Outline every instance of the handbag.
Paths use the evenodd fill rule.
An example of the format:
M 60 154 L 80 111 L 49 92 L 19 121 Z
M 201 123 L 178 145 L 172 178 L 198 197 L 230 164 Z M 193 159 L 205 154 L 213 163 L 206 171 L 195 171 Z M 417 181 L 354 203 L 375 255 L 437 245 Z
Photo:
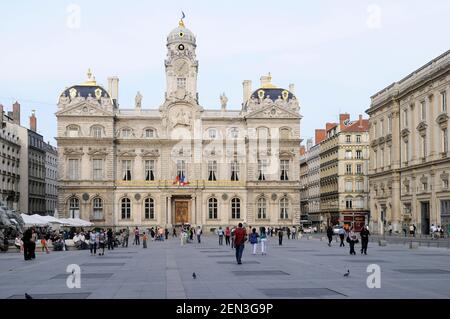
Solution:
M 350 239 L 349 236 L 347 236 L 346 241 L 348 243 L 350 243 Z

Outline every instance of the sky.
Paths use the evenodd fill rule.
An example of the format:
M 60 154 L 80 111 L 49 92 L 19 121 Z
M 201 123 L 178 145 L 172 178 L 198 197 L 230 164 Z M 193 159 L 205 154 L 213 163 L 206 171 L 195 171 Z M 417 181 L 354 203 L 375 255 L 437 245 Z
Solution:
M 415 0 L 269 1 L 264 0 L 228 1 L 139 1 L 135 0 L 119 1 L 50 0 L 30 1 L 0 1 L 0 103 L 9 111 L 14 101 L 20 101 L 22 124 L 28 126 L 31 110 L 36 109 L 38 130 L 46 140 L 56 144 L 56 105 L 59 95 L 65 88 L 85 81 L 87 68 L 91 68 L 98 83 L 107 87 L 107 76 L 119 76 L 119 103 L 122 108 L 132 108 L 137 90 L 143 95 L 142 108 L 158 108 L 163 102 L 165 87 L 164 60 L 166 56 L 166 35 L 177 26 L 182 11 L 186 13 L 185 24 L 197 37 L 197 57 L 199 61 L 198 91 L 200 105 L 207 109 L 220 109 L 220 95 L 224 92 L 228 96 L 228 109 L 241 109 L 243 80 L 252 80 L 254 90 L 258 89 L 260 76 L 271 72 L 275 86 L 287 88 L 290 83 L 295 83 L 295 92 L 301 106 L 301 139 L 313 137 L 315 128 L 323 128 L 326 122 L 337 121 L 339 113 L 350 112 L 352 119 L 364 113 L 370 104 L 370 96 L 450 49 L 450 2 L 446 0 L 420 1 Z

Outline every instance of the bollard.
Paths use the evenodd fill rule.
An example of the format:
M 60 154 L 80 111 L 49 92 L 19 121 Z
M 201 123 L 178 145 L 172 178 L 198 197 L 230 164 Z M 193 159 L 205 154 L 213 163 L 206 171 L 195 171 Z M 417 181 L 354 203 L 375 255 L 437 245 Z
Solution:
M 418 249 L 419 247 L 419 242 L 415 242 L 411 241 L 409 244 L 409 248 L 412 249 Z

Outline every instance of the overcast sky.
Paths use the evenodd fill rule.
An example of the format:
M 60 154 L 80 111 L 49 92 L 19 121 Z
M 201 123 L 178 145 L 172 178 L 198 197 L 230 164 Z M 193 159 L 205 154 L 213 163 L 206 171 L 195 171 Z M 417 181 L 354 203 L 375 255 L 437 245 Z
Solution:
M 274 84 L 287 88 L 290 82 L 296 84 L 296 94 L 301 104 L 301 134 L 304 139 L 314 136 L 314 129 L 324 127 L 326 121 L 336 121 L 339 113 L 348 112 L 355 118 L 369 107 L 371 95 L 405 76 L 450 48 L 450 4 L 449 0 L 417 1 L 408 0 L 388 1 L 266 1 L 262 0 L 228 1 L 155 1 L 151 3 L 137 0 L 117 1 L 85 1 L 42 0 L 38 1 L 0 1 L 0 101 L 8 111 L 16 99 L 22 104 L 22 122 L 27 125 L 31 110 L 35 108 L 38 119 L 38 131 L 54 144 L 56 133 L 56 100 L 65 87 L 84 82 L 87 68 L 91 67 L 98 83 L 107 85 L 107 76 L 115 75 L 119 77 L 119 101 L 122 108 L 133 108 L 136 91 L 143 93 L 143 108 L 157 108 L 162 104 L 165 90 L 164 60 L 166 56 L 166 36 L 178 23 L 182 10 L 186 13 L 185 25 L 197 36 L 197 57 L 199 61 L 198 91 L 201 105 L 209 109 L 220 108 L 219 95 L 224 91 L 229 99 L 228 108 L 241 109 L 243 80 L 252 80 L 254 89 L 258 88 L 260 76 L 271 71 Z

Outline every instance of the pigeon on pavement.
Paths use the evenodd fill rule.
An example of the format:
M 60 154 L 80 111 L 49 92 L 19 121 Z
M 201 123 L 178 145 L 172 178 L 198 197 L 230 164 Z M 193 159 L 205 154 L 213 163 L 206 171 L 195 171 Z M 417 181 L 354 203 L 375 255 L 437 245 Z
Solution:
M 192 275 L 193 279 L 196 279 L 197 275 L 196 277 L 195 271 Z
M 349 277 L 350 273 L 350 270 L 347 270 L 347 273 L 344 274 L 344 277 Z

